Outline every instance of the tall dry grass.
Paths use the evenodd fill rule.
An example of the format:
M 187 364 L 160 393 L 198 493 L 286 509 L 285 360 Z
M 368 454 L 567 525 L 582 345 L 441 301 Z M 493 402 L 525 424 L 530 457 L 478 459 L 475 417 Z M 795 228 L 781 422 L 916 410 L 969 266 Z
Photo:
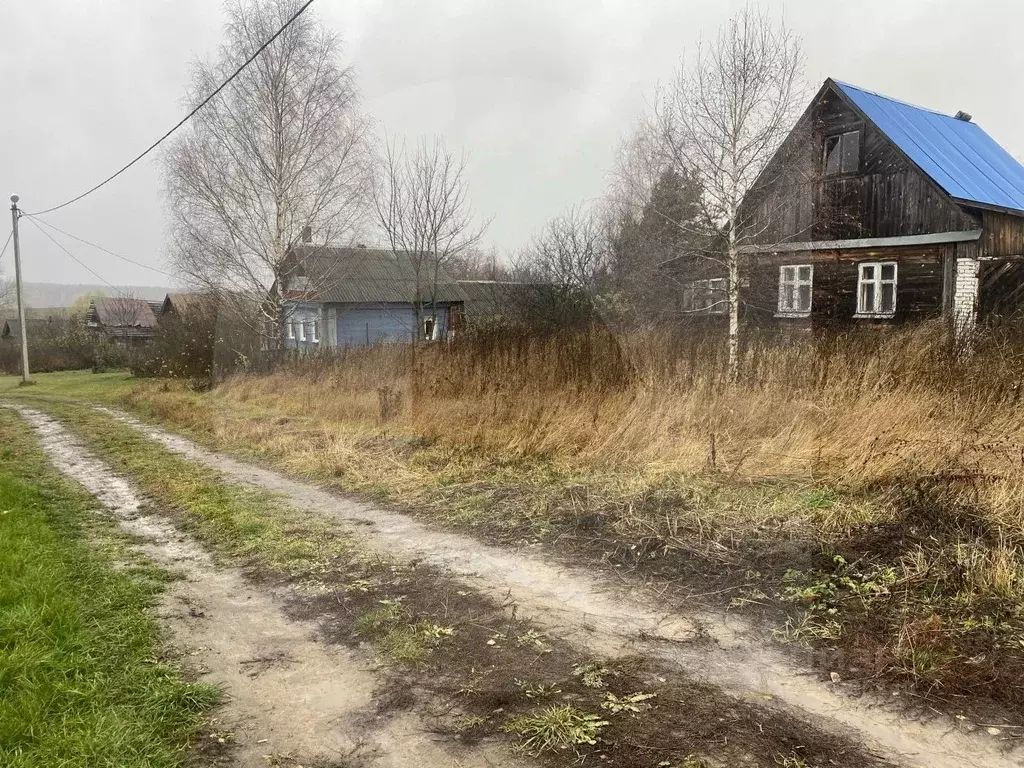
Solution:
M 383 415 L 393 419 L 393 426 L 453 445 L 480 447 L 521 456 L 541 455 L 568 461 L 689 473 L 711 470 L 740 478 L 801 477 L 852 488 L 898 485 L 915 493 L 925 487 L 953 489 L 961 502 L 983 505 L 1012 530 L 1022 531 L 1024 488 L 1024 406 L 1021 399 L 1024 345 L 1010 329 L 991 332 L 969 354 L 951 347 L 941 326 L 926 325 L 905 329 L 849 333 L 782 344 L 777 340 L 753 339 L 744 350 L 742 382 L 729 385 L 720 343 L 668 331 L 615 334 L 603 328 L 564 334 L 493 333 L 413 350 L 404 345 L 341 351 L 263 363 L 265 374 L 232 377 L 220 389 L 234 397 L 265 404 L 290 414 L 375 428 Z

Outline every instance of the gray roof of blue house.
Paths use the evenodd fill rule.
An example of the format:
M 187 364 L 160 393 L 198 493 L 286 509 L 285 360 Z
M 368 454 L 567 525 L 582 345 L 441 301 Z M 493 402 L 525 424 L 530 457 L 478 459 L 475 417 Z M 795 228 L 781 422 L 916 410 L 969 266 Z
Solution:
M 294 257 L 298 266 L 296 273 L 305 275 L 309 280 L 310 297 L 326 303 L 391 304 L 414 304 L 419 282 L 421 302 L 426 303 L 433 301 L 448 303 L 465 301 L 465 294 L 443 268 L 437 271 L 435 297 L 433 288 L 435 284 L 433 267 L 423 258 L 417 279 L 417 258 L 407 253 L 358 247 L 348 248 L 304 245 L 294 249 Z
M 1003 208 L 1024 213 L 1024 167 L 975 123 L 912 105 L 838 81 L 833 81 L 844 95 L 901 150 L 948 194 L 958 202 Z

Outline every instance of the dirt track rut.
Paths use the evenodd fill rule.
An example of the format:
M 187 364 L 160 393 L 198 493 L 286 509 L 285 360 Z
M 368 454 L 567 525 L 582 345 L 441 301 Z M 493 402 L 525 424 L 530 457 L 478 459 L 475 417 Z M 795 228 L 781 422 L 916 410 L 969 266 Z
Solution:
M 434 739 L 416 714 L 406 712 L 377 717 L 373 695 L 377 682 L 371 663 L 364 655 L 320 642 L 317 627 L 285 616 L 286 595 L 250 584 L 236 568 L 215 568 L 206 552 L 164 519 L 144 514 L 143 501 L 131 485 L 94 457 L 55 420 L 29 408 L 16 408 L 41 438 L 43 449 L 57 469 L 86 488 L 114 516 L 123 530 L 140 538 L 142 550 L 156 562 L 184 575 L 164 593 L 158 614 L 178 645 L 191 651 L 190 664 L 200 672 L 200 679 L 223 687 L 227 700 L 219 710 L 215 731 L 229 734 L 230 763 L 239 768 L 311 766 L 365 766 L 369 768 L 402 768 L 413 765 L 477 768 L 509 768 L 520 765 L 501 748 L 479 745 L 472 750 Z
M 885 702 L 867 697 L 854 699 L 795 665 L 786 655 L 760 638 L 741 618 L 704 612 L 681 615 L 667 612 L 651 593 L 638 588 L 627 589 L 592 571 L 558 566 L 537 550 L 512 551 L 484 544 L 465 535 L 433 529 L 407 516 L 354 501 L 274 472 L 208 450 L 183 437 L 143 423 L 119 411 L 98 409 L 135 428 L 173 452 L 218 471 L 227 479 L 284 494 L 291 504 L 348 524 L 368 546 L 404 559 L 420 559 L 458 574 L 478 589 L 499 599 L 510 594 L 530 620 L 580 647 L 609 656 L 624 652 L 653 654 L 680 666 L 690 675 L 741 696 L 749 696 L 781 708 L 821 728 L 862 741 L 871 750 L 897 764 L 915 768 L 1000 768 L 1024 765 L 1024 754 L 1008 752 L 1000 742 L 980 731 L 968 732 L 953 720 L 939 716 L 927 722 L 906 717 Z M 712 642 L 692 643 L 699 632 L 711 636 Z

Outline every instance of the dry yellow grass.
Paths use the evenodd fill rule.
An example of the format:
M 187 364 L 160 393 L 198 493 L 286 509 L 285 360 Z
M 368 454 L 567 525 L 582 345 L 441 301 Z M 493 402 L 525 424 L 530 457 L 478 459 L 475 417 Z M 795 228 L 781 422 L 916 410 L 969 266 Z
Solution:
M 233 377 L 218 388 L 217 398 L 323 425 L 356 437 L 386 432 L 421 436 L 452 450 L 484 450 L 490 457 L 543 458 L 573 471 L 637 474 L 646 479 L 708 474 L 749 481 L 783 478 L 856 490 L 898 486 L 911 490 L 922 483 L 954 493 L 958 500 L 982 508 L 1015 538 L 1024 532 L 1024 408 L 1018 398 L 1022 357 L 1017 347 L 992 339 L 971 358 L 960 359 L 943 342 L 941 329 L 926 327 L 913 330 L 846 337 L 788 346 L 750 345 L 743 384 L 727 387 L 716 348 L 700 343 L 684 345 L 668 334 L 614 336 L 601 330 L 569 337 L 476 339 L 452 347 L 421 349 L 413 372 L 407 347 L 387 347 L 286 363 L 269 375 Z M 395 417 L 382 425 L 380 406 L 384 397 L 401 402 Z M 265 424 L 266 440 L 280 440 L 288 432 Z

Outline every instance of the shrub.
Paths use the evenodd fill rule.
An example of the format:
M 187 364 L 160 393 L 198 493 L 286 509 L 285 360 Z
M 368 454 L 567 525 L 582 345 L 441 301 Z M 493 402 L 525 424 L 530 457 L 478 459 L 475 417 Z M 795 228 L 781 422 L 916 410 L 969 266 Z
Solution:
M 208 383 L 212 377 L 215 342 L 217 338 L 217 308 L 215 302 L 198 300 L 188 304 L 184 309 L 162 316 L 152 342 L 136 352 L 131 367 L 132 373 L 137 376 L 181 378 L 190 379 L 198 383 Z

